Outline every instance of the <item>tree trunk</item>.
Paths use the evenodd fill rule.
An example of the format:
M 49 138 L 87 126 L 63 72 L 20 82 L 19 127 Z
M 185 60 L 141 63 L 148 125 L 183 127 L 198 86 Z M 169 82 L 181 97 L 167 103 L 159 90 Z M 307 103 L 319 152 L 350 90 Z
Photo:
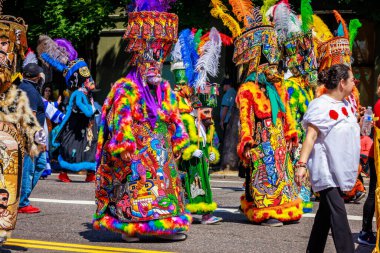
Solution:
M 231 117 L 225 131 L 225 135 L 223 141 L 223 146 L 222 159 L 221 168 L 224 170 L 233 170 L 237 171 L 238 169 L 239 158 L 237 154 L 237 147 L 239 136 L 239 110 L 234 106 L 232 108 Z

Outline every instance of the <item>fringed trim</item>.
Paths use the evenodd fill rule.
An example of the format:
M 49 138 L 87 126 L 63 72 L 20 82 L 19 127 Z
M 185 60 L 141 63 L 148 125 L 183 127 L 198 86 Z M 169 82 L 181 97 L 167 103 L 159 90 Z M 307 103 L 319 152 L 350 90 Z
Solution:
M 212 146 L 211 145 L 208 149 L 208 152 L 209 154 L 214 153 L 215 155 L 215 160 L 211 162 L 210 160 L 211 165 L 212 164 L 217 164 L 220 160 L 220 153 L 217 148 L 216 148 Z
M 244 195 L 242 195 L 241 200 L 241 207 L 244 213 L 250 221 L 256 223 L 260 223 L 271 218 L 273 218 L 283 222 L 292 221 L 296 221 L 302 218 L 302 200 L 300 199 L 295 200 L 289 203 L 277 206 L 264 208 L 253 208 L 253 202 L 247 202 Z
M 191 143 L 197 143 L 198 141 L 197 129 L 195 123 L 195 119 L 192 115 L 188 114 L 181 114 L 181 117 L 183 122 L 185 126 L 190 139 Z
M 93 222 L 93 226 L 95 230 L 106 229 L 113 232 L 127 234 L 128 236 L 143 235 L 151 236 L 158 235 L 167 235 L 174 234 L 180 232 L 188 231 L 190 225 L 192 221 L 192 216 L 188 213 L 184 213 L 183 215 L 162 219 L 143 222 L 136 222 L 130 223 L 122 222 L 111 216 L 106 215 L 99 219 L 95 219 Z
M 172 138 L 173 152 L 175 153 L 180 151 L 181 150 L 185 149 L 189 144 L 189 140 L 188 136 L 186 132 L 182 132 L 182 136 L 180 137 Z
M 311 213 L 313 210 L 313 202 L 309 201 L 305 202 L 302 203 L 303 207 L 303 213 Z
M 186 209 L 192 213 L 193 214 L 208 214 L 214 212 L 217 208 L 217 204 L 216 202 L 208 203 L 200 202 L 202 203 L 190 203 L 186 205 Z
M 191 145 L 185 149 L 182 155 L 183 160 L 190 160 L 192 157 L 193 152 L 198 149 L 197 145 L 191 144 L 193 145 Z
M 70 163 L 64 160 L 60 154 L 58 157 L 58 159 L 59 165 L 64 169 L 76 172 L 83 171 L 81 170 L 95 171 L 96 169 L 96 163 L 94 162 L 86 162 L 74 163 Z

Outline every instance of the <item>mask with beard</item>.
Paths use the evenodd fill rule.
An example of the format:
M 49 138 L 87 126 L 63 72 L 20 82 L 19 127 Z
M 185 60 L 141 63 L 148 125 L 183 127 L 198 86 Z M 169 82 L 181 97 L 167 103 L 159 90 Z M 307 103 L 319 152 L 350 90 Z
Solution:
M 213 124 L 212 115 L 212 108 L 210 107 L 202 107 L 204 108 L 200 108 L 200 117 L 202 122 L 205 127 L 208 127 Z

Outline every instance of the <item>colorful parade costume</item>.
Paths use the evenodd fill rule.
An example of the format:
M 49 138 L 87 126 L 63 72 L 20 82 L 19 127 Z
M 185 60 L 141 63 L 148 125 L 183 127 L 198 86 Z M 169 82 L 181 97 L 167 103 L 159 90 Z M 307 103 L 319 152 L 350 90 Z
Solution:
M 326 70 L 332 66 L 338 64 L 344 64 L 351 67 L 352 58 L 351 57 L 353 43 L 356 37 L 358 29 L 361 27 L 361 23 L 356 18 L 350 21 L 349 27 L 347 27 L 346 23 L 339 13 L 333 10 L 336 19 L 339 24 L 335 37 L 321 19 L 317 16 L 313 14 L 314 28 L 313 27 L 314 35 L 314 42 L 317 47 L 317 53 L 318 71 Z M 346 202 L 353 200 L 355 201 L 357 197 L 363 198 L 365 193 L 365 189 L 360 177 L 361 169 L 358 167 L 358 177 L 354 187 L 351 191 L 345 193 L 344 198 Z M 351 107 L 356 115 L 360 106 L 359 95 L 360 97 L 359 91 L 355 85 L 352 92 L 346 99 L 351 105 Z M 327 92 L 323 84 L 317 87 L 316 96 L 319 97 Z
M 220 155 L 218 148 L 219 142 L 212 119 L 212 108 L 218 104 L 216 100 L 218 88 L 215 84 L 204 84 L 205 79 L 201 80 L 204 72 L 203 79 L 211 71 L 214 76 L 217 76 L 218 63 L 220 55 L 222 43 L 221 37 L 218 31 L 214 28 L 206 35 L 201 41 L 202 30 L 198 30 L 197 32 L 186 29 L 182 31 L 172 53 L 172 65 L 171 69 L 174 73 L 176 84 L 175 89 L 181 115 L 183 121 L 190 138 L 190 146 L 185 149 L 182 158 L 179 163 L 179 169 L 184 172 L 184 180 L 185 198 L 187 202 L 186 209 L 195 214 L 202 214 L 202 223 L 207 224 L 212 224 L 221 221 L 221 218 L 211 215 L 217 209 L 217 204 L 213 201 L 209 173 L 209 165 L 219 163 Z M 197 61 L 191 61 L 190 55 L 196 55 Z M 209 113 L 206 117 L 203 113 L 206 109 Z
M 29 101 L 25 93 L 12 84 L 12 75 L 16 74 L 16 69 L 19 56 L 22 60 L 27 47 L 26 31 L 27 27 L 23 19 L 5 15 L 0 15 L 0 103 L 0 245 L 4 242 L 15 228 L 20 197 L 20 192 L 24 154 L 28 154 L 33 157 L 39 154 L 38 145 L 44 145 L 43 131 L 32 111 L 29 106 Z
M 233 59 L 238 68 L 240 78 L 243 82 L 239 89 L 236 100 L 240 113 L 240 138 L 237 151 L 246 168 L 246 190 L 241 199 L 241 209 L 250 221 L 272 226 L 281 226 L 282 222 L 299 220 L 302 215 L 302 201 L 298 196 L 298 191 L 294 181 L 294 174 L 293 167 L 287 147 L 287 143 L 291 142 L 296 146 L 298 142 L 295 122 L 290 114 L 284 113 L 289 110 L 286 100 L 286 93 L 285 86 L 281 83 L 282 79 L 277 70 L 280 57 L 276 34 L 273 27 L 263 15 L 269 7 L 266 3 L 261 11 L 258 7 L 254 8 L 250 1 L 245 1 L 245 9 L 238 8 L 238 4 L 231 0 L 232 9 L 239 21 L 245 23 L 242 30 L 236 20 L 226 13 L 228 9 L 219 1 L 213 0 L 211 14 L 222 19 L 229 27 L 235 38 L 235 49 Z M 244 154 L 249 152 L 251 159 Z
M 298 146 L 293 147 L 292 153 L 293 165 L 297 163 L 303 142 L 306 136 L 306 131 L 302 126 L 301 122 L 311 100 L 314 99 L 314 89 L 317 84 L 317 63 L 314 51 L 313 41 L 311 29 L 313 13 L 309 1 L 311 0 L 303 0 L 301 4 L 301 16 L 302 20 L 298 19 L 291 9 L 287 0 L 284 0 L 274 6 L 273 13 L 274 27 L 278 37 L 279 43 L 282 45 L 284 54 L 284 68 L 291 73 L 291 77 L 284 80 L 284 84 L 287 90 L 289 98 L 289 103 L 290 113 L 297 122 L 296 127 L 299 141 Z M 303 212 L 312 212 L 313 203 L 310 201 L 311 193 L 309 180 L 305 180 L 305 183 L 301 186 L 300 195 L 303 201 Z
M 178 169 L 174 158 L 188 145 L 189 141 L 177 107 L 175 94 L 171 91 L 170 84 L 160 78 L 161 66 L 177 39 L 178 17 L 174 14 L 164 12 L 167 8 L 155 8 L 158 2 L 150 1 L 151 6 L 142 6 L 138 4 L 132 8 L 138 11 L 129 13 L 128 25 L 124 37 L 128 42 L 127 51 L 131 56 L 130 67 L 127 76 L 116 81 L 106 99 L 102 109 L 100 131 L 97 152 L 96 199 L 97 207 L 93 223 L 95 229 L 105 229 L 122 234 L 125 239 L 140 235 L 165 236 L 176 236 L 180 232 L 187 231 L 192 221 L 191 215 L 185 211 L 185 206 Z
M 95 87 L 95 85 L 87 65 L 83 59 L 77 57 L 77 53 L 69 41 L 62 39 L 53 40 L 45 35 L 40 35 L 37 51 L 39 56 L 44 63 L 63 73 L 66 84 L 73 93 L 71 94 L 65 117 L 61 123 L 52 132 L 52 145 L 55 149 L 59 148 L 59 153 L 58 160 L 61 168 L 65 170 L 77 172 L 77 171 L 86 170 L 91 173 L 94 181 L 94 172 L 96 167 L 95 158 L 98 129 L 94 118 L 96 112 L 91 92 Z

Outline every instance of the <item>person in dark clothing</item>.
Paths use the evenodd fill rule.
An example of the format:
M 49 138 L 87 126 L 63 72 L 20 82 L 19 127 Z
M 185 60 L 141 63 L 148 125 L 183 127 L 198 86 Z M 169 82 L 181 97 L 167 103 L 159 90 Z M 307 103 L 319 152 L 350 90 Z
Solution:
M 376 237 L 372 230 L 372 221 L 374 216 L 375 210 L 375 193 L 377 181 L 377 177 L 376 172 L 374 154 L 374 144 L 372 144 L 368 157 L 368 163 L 370 176 L 370 180 L 367 198 L 363 206 L 363 211 L 362 230 L 359 235 L 358 240 L 360 244 L 368 245 L 372 246 L 376 245 Z M 380 115 L 380 99 L 378 99 L 374 107 L 374 117 L 379 119 Z M 377 80 L 377 96 L 380 97 L 380 74 Z M 380 121 L 373 121 L 376 127 L 380 128 Z
M 21 213 L 39 213 L 40 209 L 31 205 L 30 206 L 29 197 L 37 183 L 46 166 L 46 156 L 45 152 L 41 152 L 38 156 L 34 158 L 34 161 L 29 155 L 25 155 L 24 159 L 22 179 L 21 194 L 19 207 L 18 212 Z M 41 96 L 37 89 L 39 81 L 41 80 L 43 72 L 41 67 L 34 63 L 28 63 L 23 69 L 23 79 L 19 87 L 21 90 L 25 91 L 29 100 L 31 109 L 35 115 L 40 126 L 44 126 L 45 118 L 45 113 L 44 104 L 42 100 Z

